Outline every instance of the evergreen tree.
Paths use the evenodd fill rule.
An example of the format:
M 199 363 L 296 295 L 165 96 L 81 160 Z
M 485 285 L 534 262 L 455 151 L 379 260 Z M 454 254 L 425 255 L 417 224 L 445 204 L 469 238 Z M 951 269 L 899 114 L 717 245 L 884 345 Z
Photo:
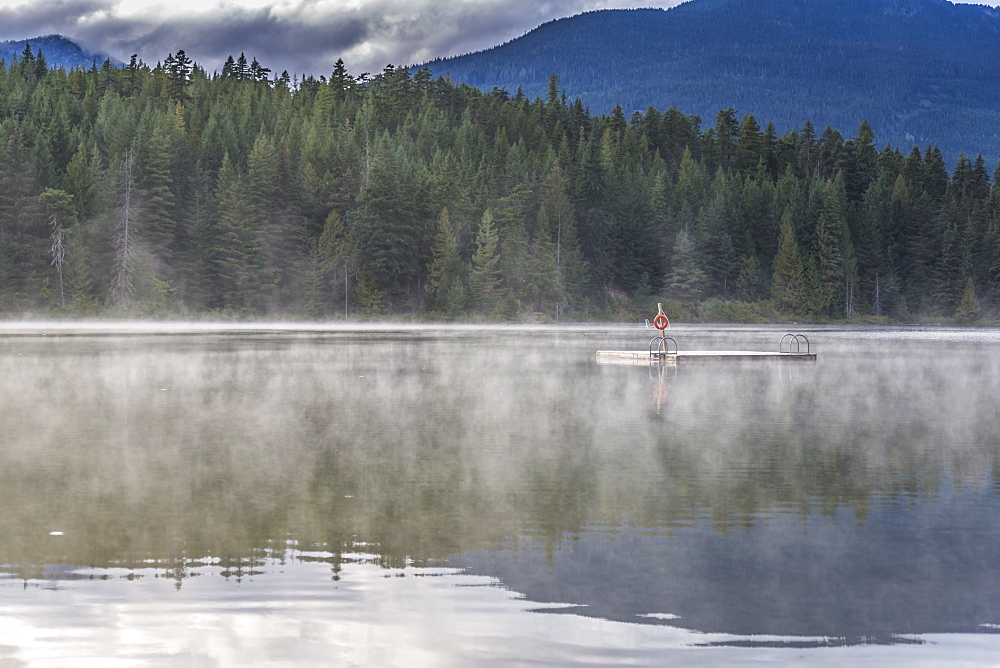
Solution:
M 979 303 L 976 295 L 974 283 L 971 276 L 966 279 L 963 295 L 957 307 L 955 314 L 956 320 L 961 323 L 970 323 L 976 320 L 979 315 Z
M 247 201 L 244 184 L 226 154 L 218 174 L 215 193 L 216 205 L 210 240 L 209 261 L 213 297 L 209 304 L 217 308 L 246 309 L 260 308 L 260 287 L 256 270 L 258 263 L 259 239 Z
M 158 126 L 153 132 L 146 145 L 146 157 L 140 182 L 143 206 L 143 235 L 150 245 L 150 249 L 160 261 L 160 269 L 168 278 L 171 274 L 175 240 L 176 213 L 174 196 L 171 190 L 173 183 L 171 171 L 171 143 L 167 130 Z
M 760 125 L 752 115 L 748 114 L 742 118 L 739 129 L 739 138 L 736 153 L 735 168 L 744 173 L 753 171 L 763 161 L 766 166 L 766 157 L 763 150 L 763 140 Z
M 549 230 L 543 230 L 543 233 L 534 237 L 528 246 L 524 268 L 521 293 L 537 312 L 545 312 L 547 307 L 551 308 L 550 312 L 555 316 L 557 305 L 565 300 L 565 294 L 560 287 L 558 268 L 556 262 L 556 248 L 549 235 Z
M 131 306 L 136 287 L 138 227 L 138 204 L 134 198 L 135 184 L 132 154 L 130 150 L 122 161 L 121 198 L 113 238 L 113 244 L 115 253 L 111 286 L 111 302 L 114 306 L 126 308 Z
M 578 242 L 574 212 L 567 193 L 568 183 L 558 163 L 554 163 L 542 185 L 540 205 L 537 220 L 537 236 L 546 237 L 548 241 L 554 244 L 554 257 L 556 278 L 559 294 L 566 298 L 577 293 L 581 288 L 583 269 L 582 259 Z
M 73 205 L 77 219 L 88 219 L 97 212 L 97 189 L 101 176 L 100 157 L 95 150 L 89 157 L 85 146 L 80 145 L 67 167 L 63 183 L 65 191 L 72 196 Z
M 940 202 L 944 197 L 948 183 L 948 174 L 943 154 L 937 146 L 928 146 L 925 151 L 923 163 L 922 185 L 924 190 L 928 193 L 933 201 Z
M 292 184 L 282 176 L 288 172 L 271 137 L 261 135 L 255 140 L 249 156 L 245 183 L 252 226 L 259 236 L 259 258 L 266 298 L 272 301 L 276 308 L 287 308 L 298 299 L 298 287 L 309 263 L 310 243 L 306 237 L 305 221 L 292 210 L 293 199 L 288 196 Z
M 307 267 L 303 281 L 302 310 L 308 317 L 318 318 L 325 314 L 324 275 L 323 266 L 317 246 L 314 244 L 310 250 Z
M 501 282 L 499 244 L 499 236 L 496 228 L 493 223 L 493 214 L 488 208 L 482 216 L 475 242 L 475 251 L 472 257 L 472 284 L 474 300 L 481 304 L 484 309 L 491 310 L 495 307 L 501 295 L 497 292 Z
M 779 247 L 774 261 L 771 294 L 777 308 L 788 314 L 802 313 L 806 308 L 804 280 L 805 272 L 794 230 L 791 211 L 787 211 L 782 215 L 779 236 Z
M 49 238 L 49 230 L 38 199 L 39 187 L 25 141 L 22 125 L 14 119 L 0 127 L 0 234 L 3 238 L 3 258 L 0 273 L 0 288 L 13 296 L 15 301 L 24 306 L 34 305 L 41 296 L 42 278 L 47 272 L 46 252 Z
M 516 301 L 521 298 L 526 269 L 528 250 L 528 237 L 525 225 L 525 213 L 527 193 L 523 188 L 514 188 L 509 194 L 497 200 L 492 209 L 494 219 L 500 239 L 500 259 L 499 263 L 507 296 Z
M 701 269 L 694 240 L 687 226 L 678 231 L 673 250 L 672 270 L 666 281 L 666 291 L 668 298 L 675 299 L 683 303 L 691 303 L 697 301 L 701 296 L 707 282 L 705 272 Z
M 805 177 L 811 177 L 818 161 L 818 151 L 815 128 L 813 124 L 810 120 L 806 120 L 803 125 L 801 131 L 797 134 L 796 161 L 800 168 L 799 174 Z
M 581 253 L 588 265 L 588 283 L 590 288 L 599 290 L 611 284 L 613 272 L 613 264 L 611 244 L 611 216 L 607 210 L 609 188 L 598 158 L 598 147 L 592 142 L 581 136 L 576 157 L 576 174 L 572 188 L 573 207 L 578 219 Z M 663 202 L 661 215 L 666 215 L 667 202 Z
M 188 97 L 187 89 L 191 82 L 191 76 L 193 69 L 193 61 L 187 57 L 183 50 L 179 50 L 175 55 L 170 53 L 164 62 L 164 70 L 167 81 L 167 94 L 172 100 L 183 101 Z
M 821 214 L 817 223 L 813 253 L 815 260 L 818 288 L 812 299 L 813 310 L 822 317 L 830 317 L 836 315 L 839 305 L 838 298 L 843 276 L 843 264 L 840 251 L 839 235 L 835 235 L 828 225 L 826 215 Z
M 843 137 L 840 132 L 830 126 L 826 126 L 817 143 L 818 158 L 816 168 L 821 178 L 830 178 L 845 166 L 849 168 L 852 163 L 844 163 L 845 147 Z
M 702 265 L 707 275 L 709 292 L 724 297 L 728 297 L 729 285 L 735 266 L 736 257 L 735 248 L 728 230 L 728 223 L 736 219 L 736 213 L 729 185 L 724 175 L 720 172 L 713 187 L 714 194 L 711 199 L 698 215 L 697 234 Z
M 389 305 L 415 292 L 429 253 L 431 221 L 426 211 L 424 182 L 426 173 L 412 165 L 404 149 L 390 152 L 388 136 L 383 136 L 377 144 L 373 155 L 369 177 L 358 193 L 357 206 L 349 220 L 349 227 L 357 248 L 360 273 L 370 287 L 372 294 L 378 293 Z
M 963 289 L 963 262 L 961 244 L 961 234 L 956 224 L 950 223 L 944 232 L 940 255 L 933 268 L 931 288 L 932 292 L 932 297 L 940 313 L 947 315 L 954 313 L 960 301 Z
M 875 133 L 867 121 L 862 121 L 857 131 L 857 135 L 845 144 L 843 153 L 839 157 L 839 168 L 849 177 L 846 183 L 848 198 L 855 200 L 860 200 L 878 173 L 877 165 L 878 153 L 874 145 Z
M 858 272 L 858 265 L 851 234 L 850 229 L 845 222 L 841 230 L 841 253 L 844 282 L 844 301 L 843 316 L 848 319 L 854 319 L 856 312 L 857 285 L 859 281 Z
M 685 149 L 682 155 L 677 177 L 676 200 L 679 207 L 686 202 L 696 213 L 704 200 L 708 190 L 709 180 L 704 167 L 695 161 L 692 153 L 689 149 Z
M 464 292 L 466 287 L 462 283 L 462 261 L 459 253 L 458 238 L 446 207 L 438 218 L 437 230 L 425 290 L 436 297 L 435 304 L 440 311 L 452 314 L 463 306 L 466 299 Z
M 343 60 L 338 58 L 328 81 L 328 85 L 332 92 L 335 100 L 339 101 L 343 101 L 353 92 L 354 80 L 348 73 Z
M 321 268 L 325 275 L 335 275 L 339 272 L 342 279 L 344 318 L 348 317 L 349 279 L 350 271 L 354 257 L 354 250 L 350 244 L 350 239 L 342 218 L 337 211 L 333 209 L 326 218 L 323 230 L 318 240 L 317 249 Z
M 739 298 L 745 301 L 752 302 L 760 298 L 761 294 L 761 269 L 759 259 L 755 253 L 751 253 L 740 257 L 738 261 L 738 272 L 736 280 L 736 293 Z
M 719 111 L 716 117 L 716 121 L 712 138 L 712 151 L 716 166 L 723 170 L 727 170 L 734 165 L 740 138 L 740 123 L 738 119 L 736 110 L 730 107 Z

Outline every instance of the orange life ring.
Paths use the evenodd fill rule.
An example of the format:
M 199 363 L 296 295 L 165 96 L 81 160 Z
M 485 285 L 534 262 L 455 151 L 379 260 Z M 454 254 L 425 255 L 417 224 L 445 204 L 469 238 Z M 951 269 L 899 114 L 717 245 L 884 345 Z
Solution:
M 663 313 L 656 315 L 653 321 L 654 327 L 661 331 L 669 327 L 669 320 Z

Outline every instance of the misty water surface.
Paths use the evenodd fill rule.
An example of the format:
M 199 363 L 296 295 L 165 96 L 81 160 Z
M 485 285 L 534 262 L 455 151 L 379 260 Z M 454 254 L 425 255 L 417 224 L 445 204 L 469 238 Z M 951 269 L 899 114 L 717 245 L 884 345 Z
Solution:
M 807 660 L 980 660 L 1000 648 L 1000 469 L 1000 357 L 997 330 L 802 328 L 819 358 L 814 364 L 762 362 L 671 367 L 596 364 L 596 349 L 644 349 L 650 332 L 638 327 L 487 328 L 51 328 L 20 326 L 0 331 L 0 663 L 102 657 L 206 665 L 249 661 L 429 665 L 516 661 L 656 664 L 663 661 Z M 678 327 L 672 332 L 681 349 L 776 349 L 784 328 Z

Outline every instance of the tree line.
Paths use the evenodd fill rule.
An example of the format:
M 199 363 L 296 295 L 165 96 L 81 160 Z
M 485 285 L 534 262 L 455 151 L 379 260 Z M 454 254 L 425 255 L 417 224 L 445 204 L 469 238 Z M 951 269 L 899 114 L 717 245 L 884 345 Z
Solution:
M 982 157 L 957 156 L 951 173 L 939 148 L 876 148 L 874 132 L 864 121 L 849 139 L 829 126 L 819 133 L 810 122 L 779 135 L 774 125 L 726 108 L 710 122 L 674 109 L 593 115 L 577 100 L 569 102 L 554 74 L 543 98 L 497 88 L 484 91 L 390 65 L 378 74 L 351 75 L 339 60 L 328 77 L 278 75 L 242 54 L 211 75 L 180 51 L 151 67 L 135 57 L 124 68 L 52 69 L 28 44 L 21 56 L 0 70 L 0 313 L 45 312 L 75 314 L 288 316 L 326 318 L 392 314 L 452 318 L 642 318 L 656 301 L 665 301 L 675 316 L 707 320 L 806 318 L 821 321 L 875 317 L 894 319 L 992 317 L 1000 298 L 1000 170 L 990 175 Z

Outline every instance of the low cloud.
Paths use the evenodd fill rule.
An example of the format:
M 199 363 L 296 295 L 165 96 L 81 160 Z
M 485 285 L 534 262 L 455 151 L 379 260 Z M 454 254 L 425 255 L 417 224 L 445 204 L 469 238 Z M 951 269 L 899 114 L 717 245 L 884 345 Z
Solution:
M 112 13 L 116 3 L 108 0 L 53 0 L 51 1 L 9 6 L 0 6 L 0 39 L 21 39 L 55 33 L 65 34 L 69 31 L 78 29 L 81 23 Z
M 62 34 L 93 50 L 105 52 L 127 62 L 132 53 L 151 65 L 182 49 L 209 71 L 218 70 L 227 56 L 244 53 L 277 73 L 286 70 L 291 74 L 329 74 L 337 58 L 342 58 L 352 74 L 381 71 L 387 64 L 410 65 L 492 47 L 517 37 L 547 21 L 603 7 L 628 6 L 671 6 L 678 2 L 593 2 L 589 0 L 552 0 L 544 3 L 519 0 L 357 0 L 350 2 L 323 0 L 287 0 L 267 6 L 243 6 L 213 1 L 156 10 L 125 6 L 124 0 L 45 0 L 0 9 L 0 39 L 22 39 L 53 33 Z

